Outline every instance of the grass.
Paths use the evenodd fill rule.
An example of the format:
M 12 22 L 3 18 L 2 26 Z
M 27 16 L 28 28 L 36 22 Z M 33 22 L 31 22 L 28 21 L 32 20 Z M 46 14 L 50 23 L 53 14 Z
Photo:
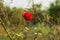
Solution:
M 24 27 L 21 27 L 19 26 L 16 30 L 15 32 L 10 30 L 8 30 L 10 34 L 10 36 L 11 36 L 13 40 L 60 40 L 60 27 L 56 25 L 51 26 L 53 27 L 45 26 L 42 24 L 38 24 L 40 23 L 36 24 L 34 28 L 30 27 L 32 28 L 25 27 L 23 28 L 25 29 L 20 29 Z M 7 35 L 2 26 L 0 24 L 0 40 L 10 40 L 7 36 Z

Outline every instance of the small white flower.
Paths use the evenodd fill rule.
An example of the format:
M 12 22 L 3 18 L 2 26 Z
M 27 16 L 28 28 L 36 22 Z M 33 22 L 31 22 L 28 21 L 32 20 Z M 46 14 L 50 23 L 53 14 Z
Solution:
M 38 35 L 43 35 L 40 33 L 38 33 Z
M 36 34 L 38 33 L 33 33 Z

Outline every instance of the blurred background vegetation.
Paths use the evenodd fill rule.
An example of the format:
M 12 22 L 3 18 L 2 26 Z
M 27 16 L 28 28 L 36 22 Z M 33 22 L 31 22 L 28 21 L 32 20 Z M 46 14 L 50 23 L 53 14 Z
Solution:
M 45 10 L 41 10 L 41 4 L 34 4 L 34 1 L 32 6 L 33 7 L 24 9 L 22 8 L 17 8 L 15 7 L 11 8 L 8 6 L 4 6 L 3 2 L 4 4 L 3 0 L 0 0 L 0 40 L 60 40 L 60 0 L 56 0 L 55 2 L 50 4 L 50 8 L 49 8 Z M 34 18 L 33 18 L 32 22 L 31 22 L 33 26 L 31 27 L 25 25 L 28 25 L 24 19 L 23 20 L 22 13 L 26 11 L 26 10 L 31 13 L 32 13 Z

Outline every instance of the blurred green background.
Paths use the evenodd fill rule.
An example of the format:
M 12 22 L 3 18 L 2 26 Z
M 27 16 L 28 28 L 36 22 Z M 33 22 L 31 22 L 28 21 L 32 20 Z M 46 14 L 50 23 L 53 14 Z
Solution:
M 34 4 L 34 2 L 31 8 L 22 9 L 24 8 L 19 8 L 15 7 L 11 8 L 8 6 L 4 6 L 3 1 L 4 0 L 0 0 L 0 40 L 60 40 L 60 1 L 58 0 L 57 0 L 53 3 L 51 3 L 49 8 L 44 10 L 41 10 L 41 4 Z M 32 13 L 33 17 L 33 19 L 31 23 L 33 26 L 29 27 L 31 26 L 28 26 L 28 25 L 22 16 L 22 13 L 26 11 L 26 10 L 31 13 Z

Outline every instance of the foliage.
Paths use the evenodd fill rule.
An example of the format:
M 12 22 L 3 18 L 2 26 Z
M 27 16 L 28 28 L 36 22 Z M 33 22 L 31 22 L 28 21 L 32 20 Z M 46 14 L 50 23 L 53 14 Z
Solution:
M 51 5 L 49 9 L 49 13 L 51 17 L 52 16 L 54 21 L 55 21 L 56 24 L 58 20 L 59 22 L 60 16 L 60 4 L 59 6 L 60 2 L 59 0 L 55 0 L 57 1 L 55 3 L 51 3 Z
M 15 8 L 11 8 L 8 6 L 4 6 L 3 2 L 0 2 L 0 40 L 60 40 L 60 26 L 58 24 L 60 21 L 59 22 L 60 18 L 60 15 L 59 17 L 60 14 L 59 15 L 60 12 L 60 5 L 57 5 L 54 3 L 51 4 L 49 9 L 43 10 L 42 12 L 41 8 L 41 4 L 35 4 L 31 6 L 34 6 L 28 9 L 19 8 L 13 7 Z M 32 26 L 26 26 L 28 25 L 24 19 L 23 20 L 22 13 L 26 11 L 26 10 L 31 13 L 32 13 L 33 17 L 33 21 L 31 22 Z M 55 19 L 57 21 L 57 25 L 56 25 L 52 23 Z M 45 14 L 45 15 L 42 14 L 46 13 Z M 58 17 L 58 21 L 57 19 Z M 54 23 L 55 23 L 55 22 L 54 21 Z

